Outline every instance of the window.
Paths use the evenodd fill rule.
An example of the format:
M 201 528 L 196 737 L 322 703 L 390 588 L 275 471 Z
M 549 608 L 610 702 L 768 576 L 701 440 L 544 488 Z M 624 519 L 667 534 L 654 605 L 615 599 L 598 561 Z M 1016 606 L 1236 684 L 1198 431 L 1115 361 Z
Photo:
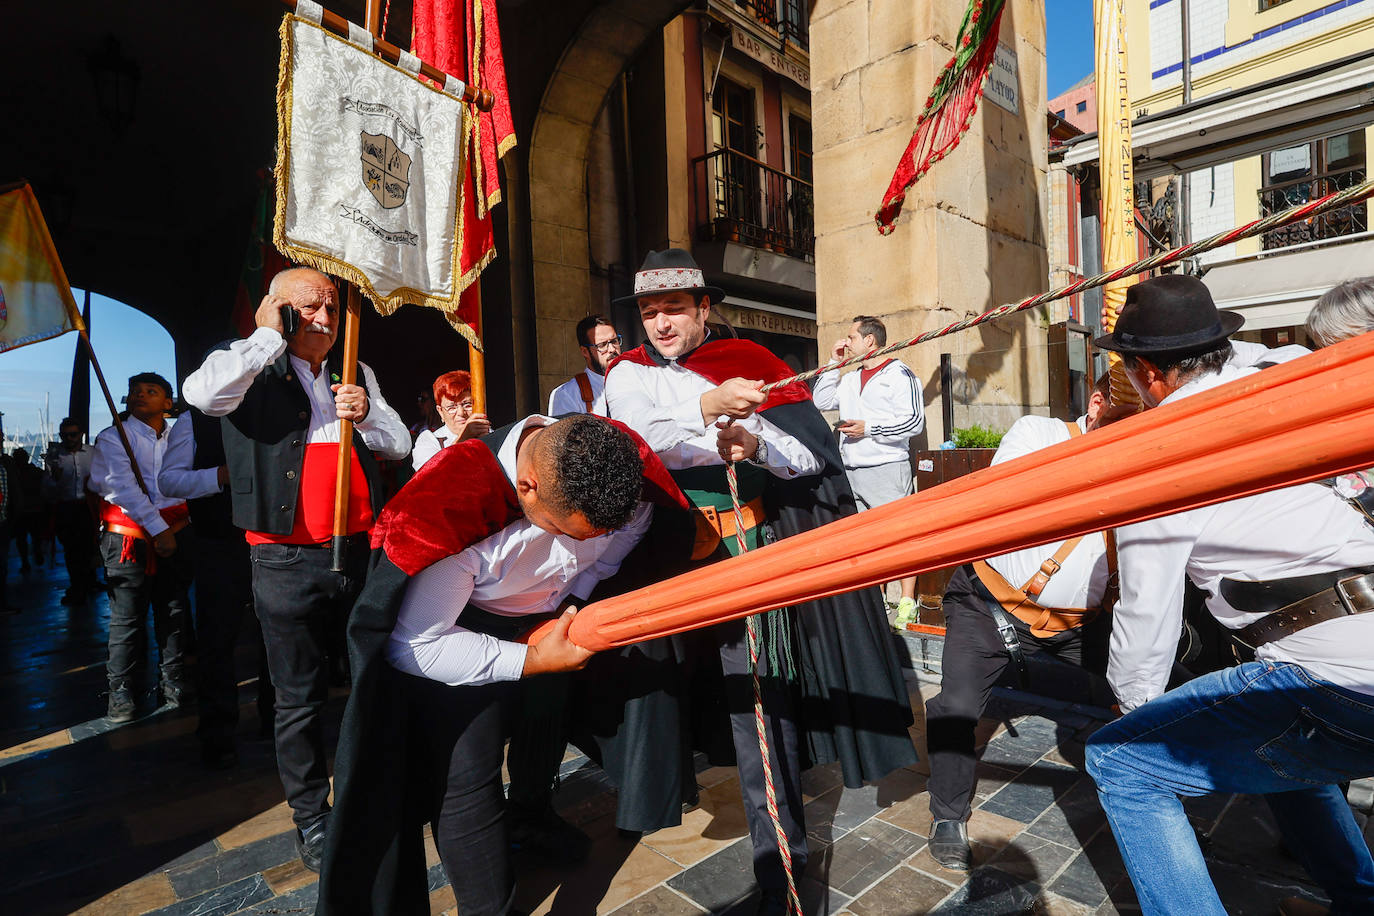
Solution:
M 712 100 L 712 139 L 716 149 L 726 148 L 752 156 L 755 152 L 756 143 L 754 97 L 753 90 L 745 88 L 725 78 L 720 76 Z
M 1265 153 L 1262 157 L 1262 186 L 1259 192 L 1262 215 L 1269 215 L 1362 183 L 1367 175 L 1365 133 L 1363 128 L 1310 143 L 1301 144 Z M 1263 248 L 1267 250 L 1354 234 L 1368 230 L 1368 202 L 1360 202 L 1300 223 L 1274 230 L 1263 235 Z
M 1066 109 L 1060 109 L 1055 112 L 1056 117 L 1063 119 L 1066 114 Z
M 1289 0 L 1258 0 L 1258 11 L 1262 13 L 1268 10 L 1287 2 Z
M 810 122 L 792 113 L 789 118 L 790 175 L 808 182 L 812 182 L 812 138 Z
M 1078 102 L 1076 106 L 1076 113 L 1082 113 L 1086 112 L 1087 104 L 1086 100 Z

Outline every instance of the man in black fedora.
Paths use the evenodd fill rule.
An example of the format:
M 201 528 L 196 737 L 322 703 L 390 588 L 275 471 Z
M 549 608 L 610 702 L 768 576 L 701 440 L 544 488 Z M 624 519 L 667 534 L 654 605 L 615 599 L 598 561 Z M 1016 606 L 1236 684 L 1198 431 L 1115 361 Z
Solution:
M 706 325 L 713 306 L 723 298 L 685 250 L 650 252 L 629 296 L 617 301 L 637 305 L 648 342 L 624 354 L 607 372 L 605 394 L 608 413 L 646 438 L 693 505 L 693 513 L 660 514 L 642 546 L 646 561 L 621 567 L 661 577 L 738 553 L 736 524 L 726 480 L 727 461 L 736 466 L 745 540 L 751 549 L 855 512 L 855 504 L 835 440 L 804 384 L 793 383 L 764 396 L 762 386 L 794 374 L 777 356 L 751 341 L 713 338 Z M 763 642 L 758 666 L 779 816 L 798 884 L 807 854 L 799 772 L 807 765 L 841 760 L 845 784 L 856 787 L 917 760 L 907 729 L 912 719 L 907 692 L 892 645 L 880 592 L 870 588 L 769 613 L 757 622 Z M 654 766 L 625 766 L 612 759 L 606 768 L 621 786 L 617 824 L 623 829 L 649 830 L 681 822 L 680 802 L 696 794 L 690 754 L 681 754 L 689 722 L 716 726 L 691 736 L 701 749 L 735 754 L 751 836 L 755 875 L 763 894 L 760 913 L 787 912 L 786 881 L 775 828 L 767 811 L 765 772 L 753 712 L 753 687 L 743 620 L 634 648 L 635 655 L 593 660 L 654 673 L 660 692 L 682 701 L 660 703 L 656 720 L 628 715 L 617 736 L 629 755 L 647 746 L 629 730 L 638 721 L 661 737 Z
M 1332 899 L 1332 913 L 1374 912 L 1374 862 L 1338 783 L 1374 773 L 1374 654 L 1374 533 L 1358 511 L 1321 484 L 1303 484 L 1130 525 L 1117 530 L 1121 595 L 1114 612 L 1108 678 L 1126 716 L 1098 731 L 1088 742 L 1086 761 L 1145 913 L 1225 913 L 1179 798 L 1219 793 L 1264 794 L 1290 849 Z M 1233 362 L 1229 336 L 1244 323 L 1238 314 L 1217 310 L 1206 287 L 1194 277 L 1165 275 L 1131 287 L 1115 331 L 1096 340 L 1098 346 L 1121 353 L 1126 372 L 1148 410 L 1259 372 Z M 1165 692 L 1181 624 L 1185 575 L 1208 594 L 1207 609 L 1255 660 L 1208 674 Z

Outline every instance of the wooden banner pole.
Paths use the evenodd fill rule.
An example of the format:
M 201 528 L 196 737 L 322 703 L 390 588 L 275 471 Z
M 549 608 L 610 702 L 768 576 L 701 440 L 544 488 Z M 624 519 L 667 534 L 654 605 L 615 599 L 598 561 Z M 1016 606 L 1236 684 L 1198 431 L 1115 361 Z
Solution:
M 136 481 L 145 495 L 151 497 L 151 493 L 138 465 L 129 439 L 120 417 L 119 412 L 105 378 L 104 374 L 90 340 L 87 329 L 83 326 L 79 326 L 78 331 L 81 342 L 85 347 L 111 414 L 114 427 L 130 461 L 132 471 Z
M 331 545 L 331 569 L 335 572 L 345 572 L 347 564 L 347 530 L 351 473 L 353 458 L 353 421 L 340 418 L 333 525 Z M 340 383 L 344 385 L 356 385 L 362 297 L 361 291 L 354 284 L 347 284 L 344 314 L 344 345 Z M 380 31 L 381 0 L 367 0 L 364 26 L 376 37 Z M 326 11 L 325 18 L 340 18 Z M 288 4 L 294 9 L 294 0 L 288 0 Z

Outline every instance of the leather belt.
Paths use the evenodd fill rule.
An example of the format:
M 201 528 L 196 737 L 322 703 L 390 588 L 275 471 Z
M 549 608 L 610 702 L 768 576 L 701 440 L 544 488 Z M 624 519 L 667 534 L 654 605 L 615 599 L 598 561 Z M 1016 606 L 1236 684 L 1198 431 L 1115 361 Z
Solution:
M 738 529 L 733 509 L 719 510 L 712 507 L 695 507 L 694 513 L 696 524 L 696 533 L 692 555 L 692 560 L 701 560 L 711 555 L 722 540 L 735 537 Z M 762 496 L 740 506 L 745 533 L 757 527 L 765 521 Z
M 1015 671 L 1019 690 L 1029 690 L 1029 671 L 1018 634 L 1012 621 L 999 601 L 970 566 L 965 566 L 965 571 L 975 593 L 984 603 L 992 617 L 1004 649 L 1007 653 Z
M 1374 611 L 1374 572 L 1350 576 L 1337 580 L 1333 586 L 1283 607 L 1232 634 L 1237 641 L 1252 649 L 1277 640 L 1319 623 L 1342 617 Z
M 150 541 L 154 539 L 142 527 L 125 525 L 121 523 L 107 521 L 103 523 L 104 531 L 122 536 L 131 537 Z M 182 519 L 169 525 L 168 530 L 174 534 L 188 527 L 190 523 L 189 519 Z

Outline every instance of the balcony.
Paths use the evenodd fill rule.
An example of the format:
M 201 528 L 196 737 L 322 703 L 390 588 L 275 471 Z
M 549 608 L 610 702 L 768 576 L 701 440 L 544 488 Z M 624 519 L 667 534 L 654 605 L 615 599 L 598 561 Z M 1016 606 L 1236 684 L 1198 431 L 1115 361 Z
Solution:
M 806 260 L 812 259 L 814 251 L 813 189 L 810 183 L 773 168 L 754 158 L 733 150 L 721 149 L 694 160 L 692 164 L 692 194 L 697 206 L 699 237 L 704 241 L 736 242 Z
M 1262 246 L 1265 251 L 1316 242 L 1335 240 L 1369 230 L 1368 201 L 1363 201 L 1266 233 L 1262 236 Z M 1261 216 L 1268 216 L 1357 185 L 1365 180 L 1367 171 L 1363 166 L 1316 177 L 1311 177 L 1263 188 L 1259 193 Z
M 778 34 L 782 40 L 806 51 L 809 47 L 809 37 L 807 13 L 803 0 L 735 0 L 737 6 L 742 8 L 748 16 L 761 25 Z

